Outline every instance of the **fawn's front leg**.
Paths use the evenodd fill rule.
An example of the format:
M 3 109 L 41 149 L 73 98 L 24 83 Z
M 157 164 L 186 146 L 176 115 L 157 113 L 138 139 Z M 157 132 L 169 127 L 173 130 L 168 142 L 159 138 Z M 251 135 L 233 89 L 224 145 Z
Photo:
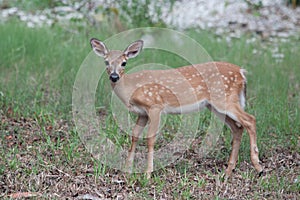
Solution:
M 126 170 L 127 172 L 131 172 L 132 171 L 132 167 L 135 154 L 136 145 L 139 138 L 139 136 L 142 132 L 148 121 L 148 116 L 143 116 L 139 115 L 136 122 L 135 126 L 133 129 L 132 139 L 132 143 L 128 153 L 128 155 L 126 163 Z
M 149 120 L 149 124 L 147 136 L 148 153 L 147 168 L 146 172 L 147 174 L 147 178 L 149 178 L 151 177 L 151 173 L 153 170 L 153 163 L 154 151 L 154 147 L 156 136 L 157 133 L 159 128 L 160 122 L 160 117 L 162 108 L 161 108 L 158 106 L 153 106 L 149 109 L 148 114 Z

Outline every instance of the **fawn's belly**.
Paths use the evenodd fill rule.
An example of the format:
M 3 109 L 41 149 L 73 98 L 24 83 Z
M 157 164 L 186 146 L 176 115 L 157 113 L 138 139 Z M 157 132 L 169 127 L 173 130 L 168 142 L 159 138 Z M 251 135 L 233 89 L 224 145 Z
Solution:
M 202 100 L 197 102 L 196 102 L 192 104 L 183 105 L 176 107 L 167 106 L 163 109 L 163 113 L 166 114 L 184 114 L 199 111 L 206 107 L 208 105 L 208 101 L 206 100 Z
M 201 100 L 203 101 L 199 101 L 192 104 L 182 105 L 183 106 L 174 107 L 167 105 L 166 104 L 163 110 L 162 109 L 162 114 L 184 114 L 199 111 L 206 107 L 208 105 L 208 101 L 206 100 Z M 130 111 L 140 115 L 147 115 L 147 112 L 141 107 L 134 105 L 130 105 L 129 107 L 128 105 L 129 111 Z

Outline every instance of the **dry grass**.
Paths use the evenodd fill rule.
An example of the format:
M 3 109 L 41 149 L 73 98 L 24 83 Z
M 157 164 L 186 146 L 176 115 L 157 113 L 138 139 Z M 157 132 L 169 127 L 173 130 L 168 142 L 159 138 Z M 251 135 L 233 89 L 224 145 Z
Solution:
M 72 131 L 72 126 L 64 121 L 51 121 L 35 119 L 16 118 L 10 117 L 8 112 L 1 116 L 1 135 L 0 187 L 0 197 L 6 199 L 20 197 L 62 199 L 70 198 L 79 199 L 197 199 L 293 199 L 299 198 L 300 180 L 300 153 L 286 148 L 278 147 L 270 150 L 260 158 L 265 168 L 265 173 L 264 177 L 259 177 L 248 161 L 241 161 L 237 169 L 231 178 L 225 181 L 222 175 L 226 165 L 226 157 L 228 152 L 215 152 L 205 158 L 198 158 L 196 154 L 191 151 L 186 152 L 181 160 L 176 164 L 155 172 L 149 182 L 142 174 L 127 175 L 122 172 L 106 168 L 91 157 Z M 227 154 L 218 158 L 215 154 Z

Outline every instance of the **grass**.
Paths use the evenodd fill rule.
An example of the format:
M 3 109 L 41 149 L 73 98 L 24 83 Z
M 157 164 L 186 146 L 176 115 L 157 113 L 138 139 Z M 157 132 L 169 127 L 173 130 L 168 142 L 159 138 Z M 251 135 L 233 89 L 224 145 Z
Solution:
M 299 38 L 290 38 L 290 42 L 269 43 L 258 40 L 248 43 L 254 36 L 246 35 L 239 39 L 233 39 L 229 44 L 224 37 L 218 37 L 209 33 L 190 30 L 185 33 L 201 43 L 214 60 L 221 60 L 238 64 L 248 70 L 248 98 L 247 111 L 256 116 L 260 156 L 266 171 L 266 176 L 258 178 L 252 167 L 249 156 L 249 137 L 244 135 L 239 156 L 238 167 L 232 178 L 225 182 L 222 177 L 230 150 L 230 132 L 225 128 L 222 140 L 217 149 L 205 158 L 200 158 L 191 150 L 186 152 L 178 162 L 153 173 L 152 180 L 147 180 L 143 174 L 134 174 L 129 176 L 102 164 L 88 153 L 79 138 L 72 120 L 72 92 L 75 76 L 82 62 L 90 51 L 89 38 L 98 37 L 102 39 L 109 37 L 111 33 L 104 30 L 94 29 L 72 32 L 59 26 L 31 29 L 14 20 L 0 25 L 0 35 L 4 38 L 0 44 L 0 114 L 1 118 L 0 129 L 0 196 L 8 199 L 10 194 L 21 192 L 30 192 L 37 198 L 75 198 L 87 193 L 103 198 L 151 199 L 155 198 L 176 199 L 225 199 L 297 198 L 300 188 L 299 160 L 300 126 L 300 73 Z M 122 138 L 115 127 L 109 127 L 112 139 L 121 139 L 128 144 L 128 138 Z M 156 55 L 155 60 L 160 59 L 175 66 L 180 62 L 164 56 Z M 274 49 L 285 56 L 280 62 L 274 56 Z M 172 136 L 166 134 L 166 140 L 173 140 Z M 105 122 L 109 126 L 112 120 L 107 118 Z M 149 59 L 150 55 L 146 52 L 142 55 Z

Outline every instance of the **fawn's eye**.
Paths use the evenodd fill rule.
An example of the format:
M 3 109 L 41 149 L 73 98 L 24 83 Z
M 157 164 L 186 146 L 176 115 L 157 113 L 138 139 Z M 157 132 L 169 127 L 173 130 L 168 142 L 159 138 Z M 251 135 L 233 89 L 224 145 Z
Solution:
M 126 62 L 122 62 L 121 66 L 125 67 L 126 66 Z
M 109 66 L 109 62 L 105 60 L 105 65 L 108 66 Z

